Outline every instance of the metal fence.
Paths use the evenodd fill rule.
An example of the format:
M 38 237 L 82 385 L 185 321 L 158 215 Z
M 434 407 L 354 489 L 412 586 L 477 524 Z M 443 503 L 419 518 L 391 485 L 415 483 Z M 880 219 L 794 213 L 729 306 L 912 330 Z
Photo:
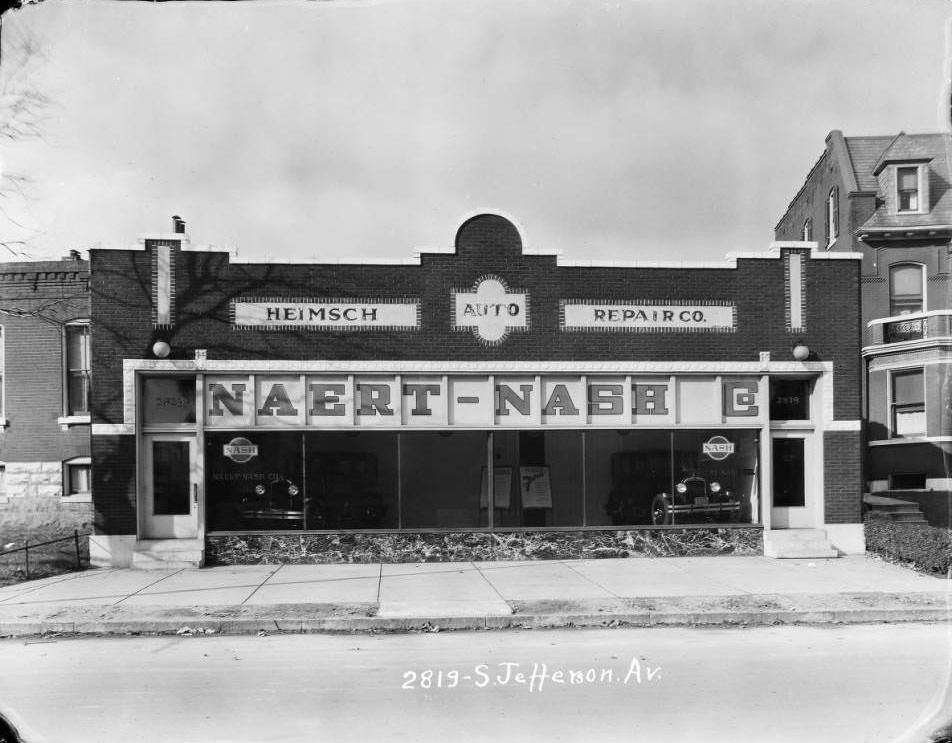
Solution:
M 33 554 L 33 572 L 36 573 L 36 568 L 43 564 L 49 564 L 49 560 L 44 560 L 42 548 L 55 544 L 72 541 L 75 554 L 75 566 L 77 570 L 82 569 L 83 565 L 82 559 L 81 538 L 88 538 L 90 533 L 80 534 L 78 530 L 74 530 L 73 534 L 54 539 L 37 542 L 26 540 L 24 546 L 0 551 L 0 558 L 19 553 L 23 553 L 23 568 L 26 579 L 31 579 L 31 550 Z M 63 554 L 70 548 L 66 550 L 61 550 L 59 554 Z

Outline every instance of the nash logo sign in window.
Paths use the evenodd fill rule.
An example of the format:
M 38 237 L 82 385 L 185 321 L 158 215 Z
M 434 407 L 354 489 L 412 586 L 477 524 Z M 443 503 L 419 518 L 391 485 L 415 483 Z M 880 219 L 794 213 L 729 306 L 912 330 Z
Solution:
M 246 438 L 240 437 L 236 437 L 223 446 L 223 455 L 237 463 L 245 463 L 254 457 L 258 455 L 258 447 Z
M 702 444 L 702 452 L 711 459 L 717 461 L 723 460 L 735 453 L 735 444 L 723 436 L 715 435 Z

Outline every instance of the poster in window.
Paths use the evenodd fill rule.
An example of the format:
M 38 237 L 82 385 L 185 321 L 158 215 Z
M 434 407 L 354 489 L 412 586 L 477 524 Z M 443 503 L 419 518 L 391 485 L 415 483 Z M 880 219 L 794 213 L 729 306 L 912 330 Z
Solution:
M 494 467 L 494 504 L 495 508 L 509 508 L 512 476 L 512 467 Z M 481 491 L 480 500 L 480 508 L 487 508 L 488 500 L 488 475 L 486 467 L 482 467 Z
M 552 502 L 549 471 L 549 466 L 531 466 L 527 467 L 520 467 L 520 483 L 522 509 L 537 508 L 552 508 Z

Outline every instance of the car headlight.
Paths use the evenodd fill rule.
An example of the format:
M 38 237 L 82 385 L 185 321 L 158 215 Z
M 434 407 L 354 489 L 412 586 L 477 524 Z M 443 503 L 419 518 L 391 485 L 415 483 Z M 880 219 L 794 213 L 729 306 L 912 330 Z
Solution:
M 710 489 L 712 493 L 718 493 L 721 491 L 721 487 L 719 483 L 717 482 L 712 482 L 710 485 Z
M 678 493 L 684 493 L 688 490 L 686 484 L 682 483 L 679 483 L 676 485 L 676 489 Z

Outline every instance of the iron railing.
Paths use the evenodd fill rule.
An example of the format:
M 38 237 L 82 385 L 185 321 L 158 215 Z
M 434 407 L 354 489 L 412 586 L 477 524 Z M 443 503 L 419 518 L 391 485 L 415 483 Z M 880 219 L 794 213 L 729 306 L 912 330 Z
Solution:
M 80 534 L 78 530 L 74 530 L 72 536 L 66 536 L 51 540 L 31 543 L 30 540 L 26 540 L 25 546 L 13 549 L 0 551 L 0 557 L 20 552 L 24 552 L 25 564 L 25 578 L 30 579 L 30 550 L 70 540 L 73 540 L 75 546 L 76 564 L 77 570 L 82 568 L 80 541 L 80 537 L 89 537 L 91 533 Z

